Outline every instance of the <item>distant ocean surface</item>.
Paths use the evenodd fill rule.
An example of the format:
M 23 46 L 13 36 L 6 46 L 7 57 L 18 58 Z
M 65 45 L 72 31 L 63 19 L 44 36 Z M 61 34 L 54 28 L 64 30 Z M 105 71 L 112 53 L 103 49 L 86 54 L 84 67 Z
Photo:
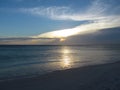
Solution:
M 1 82 L 3 80 L 19 78 L 37 76 L 50 72 L 58 70 L 62 70 L 66 69 L 79 67 L 89 65 L 99 64 L 108 63 L 119 61 L 120 61 L 120 45 L 104 45 L 99 46 L 95 45 L 94 46 L 90 45 L 72 46 L 41 46 L 21 45 L 11 45 L 1 45 L 0 48 L 0 78 Z

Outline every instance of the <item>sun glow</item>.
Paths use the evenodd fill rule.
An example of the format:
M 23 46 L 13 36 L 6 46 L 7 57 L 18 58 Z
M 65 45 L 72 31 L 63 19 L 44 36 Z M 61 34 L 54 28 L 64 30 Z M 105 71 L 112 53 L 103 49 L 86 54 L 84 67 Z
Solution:
M 61 37 L 60 42 L 63 42 L 67 39 L 62 38 Z
M 61 30 L 59 31 L 53 31 L 53 35 L 57 36 L 58 37 L 67 37 L 72 35 L 76 32 L 72 30 Z

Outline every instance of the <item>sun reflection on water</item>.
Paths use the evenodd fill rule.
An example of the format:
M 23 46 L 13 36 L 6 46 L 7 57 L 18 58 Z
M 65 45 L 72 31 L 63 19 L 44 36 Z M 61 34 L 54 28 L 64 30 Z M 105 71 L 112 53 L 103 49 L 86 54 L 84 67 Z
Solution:
M 62 62 L 61 60 L 62 63 L 61 64 L 62 68 L 70 68 L 71 66 L 72 60 L 71 62 L 71 57 L 70 52 L 71 52 L 69 48 L 64 47 L 62 50 Z
M 71 62 L 69 57 L 68 56 L 64 56 L 63 59 L 62 64 L 63 62 L 63 68 L 67 68 L 71 67 Z

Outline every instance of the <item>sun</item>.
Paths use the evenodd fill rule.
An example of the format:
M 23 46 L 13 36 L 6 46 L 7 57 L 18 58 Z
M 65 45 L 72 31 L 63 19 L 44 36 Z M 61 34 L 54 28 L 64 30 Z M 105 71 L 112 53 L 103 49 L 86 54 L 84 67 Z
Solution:
M 60 42 L 62 42 L 66 40 L 67 39 L 61 38 L 60 37 Z

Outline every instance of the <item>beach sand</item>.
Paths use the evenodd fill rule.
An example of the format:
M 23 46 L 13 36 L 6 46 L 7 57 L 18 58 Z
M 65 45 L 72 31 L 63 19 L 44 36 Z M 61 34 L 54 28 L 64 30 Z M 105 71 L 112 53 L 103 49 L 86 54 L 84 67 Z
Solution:
M 41 75 L 38 77 L 28 78 L 12 80 L 4 81 L 0 82 L 0 90 L 120 90 L 120 62 L 115 62 L 117 63 L 111 63 L 107 64 L 97 65 L 88 66 L 72 69 L 56 71 L 43 75 Z

